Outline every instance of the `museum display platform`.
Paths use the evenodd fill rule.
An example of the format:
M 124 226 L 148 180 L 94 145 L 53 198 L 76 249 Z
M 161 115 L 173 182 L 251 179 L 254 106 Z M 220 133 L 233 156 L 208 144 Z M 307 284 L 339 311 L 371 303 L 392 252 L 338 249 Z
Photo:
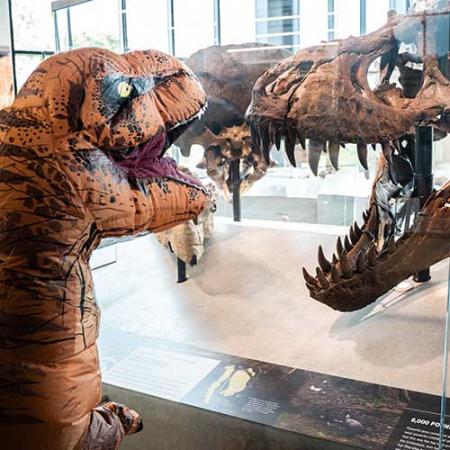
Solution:
M 317 248 L 320 243 L 328 256 L 334 249 L 337 236 L 346 234 L 347 229 L 343 227 L 251 221 L 236 224 L 226 220 L 218 220 L 215 233 L 198 265 L 189 269 L 189 281 L 176 285 L 176 260 L 149 235 L 116 245 L 117 262 L 94 270 L 97 300 L 102 308 L 100 348 L 106 395 L 143 411 L 145 426 L 143 433 L 125 440 L 123 449 L 186 449 L 401 448 L 422 439 L 425 432 L 434 443 L 438 432 L 447 290 L 448 260 L 433 266 L 431 282 L 420 285 L 409 283 L 362 310 L 352 313 L 338 313 L 310 299 L 301 275 L 301 266 L 312 268 L 317 264 Z M 383 433 L 371 423 L 383 424 Z

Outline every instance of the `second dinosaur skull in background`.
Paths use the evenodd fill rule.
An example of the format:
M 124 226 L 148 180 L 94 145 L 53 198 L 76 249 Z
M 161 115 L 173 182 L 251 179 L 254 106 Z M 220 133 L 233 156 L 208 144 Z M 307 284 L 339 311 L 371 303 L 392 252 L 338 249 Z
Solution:
M 413 217 L 414 209 L 406 206 L 397 211 L 397 198 L 410 196 L 414 188 L 412 152 L 415 126 L 432 126 L 441 136 L 450 130 L 450 82 L 444 72 L 448 64 L 449 28 L 450 8 L 403 15 L 391 15 L 386 25 L 369 35 L 341 40 L 302 50 L 271 68 L 256 82 L 247 118 L 251 125 L 253 140 L 268 161 L 271 146 L 284 137 L 287 156 L 294 163 L 293 150 L 298 140 L 304 149 L 309 138 L 309 163 L 316 174 L 321 152 L 328 152 L 332 164 L 337 167 L 340 144 L 356 143 L 360 161 L 367 169 L 367 146 L 380 144 L 383 151 L 368 210 L 361 228 L 354 224 L 344 242 L 338 239 L 337 254 L 329 262 L 319 248 L 319 266 L 315 278 L 304 271 L 305 280 L 312 297 L 336 309 L 346 311 L 362 308 L 411 275 L 448 256 L 450 241 L 450 182 L 434 194 L 419 213 Z M 372 90 L 368 80 L 368 70 L 378 58 L 380 65 L 380 83 Z
M 249 128 L 244 119 L 246 110 L 250 102 L 252 88 L 255 82 L 274 62 L 286 57 L 290 53 L 267 45 L 253 43 L 240 45 L 214 46 L 203 49 L 193 54 L 185 62 L 198 77 L 208 96 L 208 110 L 177 142 L 184 156 L 188 156 L 192 145 L 197 144 L 202 146 L 205 152 L 202 164 L 206 166 L 208 174 L 226 198 L 230 197 L 231 183 L 229 172 L 230 161 L 240 160 L 241 193 L 245 191 L 256 181 L 264 176 L 269 164 L 254 150 Z

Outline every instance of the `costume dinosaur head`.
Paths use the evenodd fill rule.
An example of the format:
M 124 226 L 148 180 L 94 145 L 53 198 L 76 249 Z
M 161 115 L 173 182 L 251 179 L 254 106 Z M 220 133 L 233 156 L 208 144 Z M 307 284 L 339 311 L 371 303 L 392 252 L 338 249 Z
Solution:
M 304 149 L 309 139 L 309 164 L 316 175 L 321 154 L 327 151 L 331 162 L 337 170 L 340 144 L 352 143 L 357 145 L 358 158 L 367 170 L 367 146 L 381 144 L 383 152 L 364 225 L 360 228 L 355 224 L 345 242 L 338 241 L 336 255 L 330 263 L 319 249 L 319 265 L 316 278 L 305 272 L 306 281 L 313 297 L 337 309 L 348 310 L 361 308 L 416 271 L 448 255 L 448 246 L 439 244 L 448 240 L 448 231 L 443 231 L 439 237 L 425 236 L 418 248 L 408 227 L 414 209 L 409 205 L 403 206 L 399 217 L 396 197 L 409 198 L 414 188 L 412 156 L 415 126 L 433 126 L 441 136 L 450 129 L 450 82 L 443 69 L 448 64 L 449 8 L 405 15 L 391 15 L 386 25 L 369 35 L 336 41 L 305 49 L 275 65 L 256 82 L 247 116 L 252 128 L 253 139 L 267 160 L 272 144 L 284 137 L 287 155 L 295 166 L 294 147 L 298 141 Z M 420 213 L 432 216 L 435 223 L 448 220 L 449 210 L 441 200 L 449 194 L 447 187 Z M 373 90 L 369 84 L 368 71 L 378 65 L 380 82 Z M 401 245 L 404 262 L 401 266 L 395 259 L 396 241 Z M 423 218 L 414 225 L 414 235 L 424 235 Z M 389 269 L 397 274 L 389 277 Z
M 190 122 L 202 112 L 206 105 L 205 95 L 195 75 L 177 59 L 156 51 L 142 51 L 119 55 L 103 49 L 83 49 L 57 55 L 43 62 L 21 89 L 16 106 L 20 107 L 20 99 L 24 98 L 25 103 L 47 104 L 52 123 L 52 132 L 57 139 L 69 135 L 73 143 L 71 149 L 76 150 L 77 140 L 87 141 L 94 146 L 103 150 L 132 175 L 143 176 L 153 173 L 149 168 L 155 156 L 160 156 L 182 132 Z
M 196 144 L 203 146 L 205 153 L 203 162 L 206 166 L 208 174 L 228 199 L 231 188 L 229 174 L 230 161 L 241 160 L 240 176 L 242 181 L 241 192 L 248 190 L 253 183 L 265 175 L 267 168 L 265 161 L 254 151 L 249 128 L 244 119 L 245 113 L 251 99 L 251 91 L 256 80 L 276 61 L 287 56 L 289 52 L 265 44 L 249 43 L 239 45 L 213 46 L 200 50 L 189 57 L 185 62 L 199 78 L 206 92 L 208 100 L 208 108 L 204 115 L 182 136 L 178 143 L 184 156 L 189 156 L 191 145 Z

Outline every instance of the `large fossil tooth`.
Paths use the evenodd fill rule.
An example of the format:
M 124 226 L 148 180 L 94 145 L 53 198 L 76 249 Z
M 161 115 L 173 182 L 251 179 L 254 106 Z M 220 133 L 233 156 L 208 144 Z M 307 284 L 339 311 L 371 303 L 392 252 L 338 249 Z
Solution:
M 289 139 L 294 145 L 295 147 L 297 136 L 297 131 L 295 128 L 289 127 L 287 130 L 287 134 L 289 138 Z
M 329 273 L 331 269 L 331 263 L 328 261 L 323 252 L 323 250 L 321 246 L 319 246 L 318 253 L 318 261 L 321 268 L 324 272 Z
M 339 259 L 344 251 L 344 248 L 342 244 L 341 238 L 339 237 L 338 236 L 336 248 Z
M 367 254 L 369 263 L 371 266 L 375 266 L 377 262 L 377 251 L 375 247 L 375 245 L 372 245 Z
M 363 233 L 360 227 L 359 227 L 357 222 L 355 221 L 353 226 L 355 234 L 357 239 L 360 239 Z
M 281 143 L 282 135 L 280 131 L 276 132 L 275 133 L 275 140 L 274 138 L 275 145 L 278 151 L 281 147 Z
M 307 284 L 312 285 L 310 286 L 315 286 L 316 284 L 316 279 L 307 272 L 306 268 L 303 267 L 302 269 L 304 278 Z
M 270 153 L 271 143 L 269 133 L 269 131 L 267 127 L 261 127 L 260 130 L 261 137 L 262 143 L 262 147 L 263 155 L 265 159 L 268 164 L 270 163 Z
M 334 283 L 338 283 L 341 279 L 341 278 L 335 265 L 333 265 L 331 269 L 330 276 L 332 282 Z
M 362 213 L 362 214 L 364 222 L 367 222 L 369 218 L 369 211 L 367 210 Z
M 346 235 L 344 239 L 344 245 L 345 249 L 349 252 L 353 247 L 353 246 L 350 241 L 347 235 Z
M 392 149 L 390 144 L 388 143 L 390 142 L 383 142 L 382 144 L 382 148 L 383 154 L 387 161 L 391 164 L 392 162 Z
M 356 262 L 356 271 L 359 273 L 361 273 L 365 271 L 367 263 L 367 257 L 365 252 L 363 251 L 361 251 L 358 256 Z
M 269 131 L 270 141 L 274 143 L 275 143 L 277 149 L 279 150 L 281 141 L 279 133 L 277 127 L 274 123 L 270 122 L 269 125 Z
M 252 123 L 250 127 L 251 135 L 252 140 L 256 147 L 260 150 L 260 138 L 259 133 L 255 125 Z
M 357 243 L 359 239 L 357 233 L 355 231 L 353 226 L 351 226 L 350 229 L 349 236 L 350 234 L 350 239 L 352 244 L 356 244 Z M 355 223 L 356 225 L 356 222 Z
M 310 167 L 315 176 L 317 176 L 319 163 L 322 151 L 324 150 L 324 144 L 321 142 L 315 141 L 310 139 L 309 143 L 309 147 L 308 160 Z
M 328 147 L 328 153 L 330 162 L 335 170 L 338 170 L 339 149 L 339 143 L 329 142 Z
M 339 261 L 339 260 L 337 256 L 333 253 L 332 258 L 332 262 L 335 266 Z
M 306 150 L 306 140 L 304 136 L 297 130 L 297 136 L 299 140 L 299 142 L 303 150 Z
M 353 268 L 350 260 L 348 256 L 346 251 L 344 251 L 340 257 L 340 265 L 343 276 L 343 278 L 351 278 L 353 272 Z
M 290 163 L 293 167 L 296 167 L 295 154 L 295 139 L 291 141 L 291 136 L 288 132 L 285 138 L 285 151 Z
M 320 284 L 323 289 L 327 289 L 328 288 L 330 284 L 328 280 L 321 269 L 318 266 L 316 269 L 317 276 L 317 280 L 318 278 Z
M 358 145 L 357 143 L 357 152 L 359 160 L 362 166 L 363 166 L 365 170 L 368 170 L 368 163 L 367 159 L 368 155 L 367 145 L 359 143 Z

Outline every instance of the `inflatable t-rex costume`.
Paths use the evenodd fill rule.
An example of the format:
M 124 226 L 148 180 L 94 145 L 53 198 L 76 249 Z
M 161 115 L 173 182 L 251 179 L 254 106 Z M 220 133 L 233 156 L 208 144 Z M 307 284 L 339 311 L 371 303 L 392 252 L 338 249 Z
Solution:
M 445 68 L 450 66 L 449 40 L 450 2 L 444 2 L 443 8 L 404 15 L 391 15 L 386 25 L 369 35 L 349 38 L 301 50 L 291 57 L 281 61 L 259 78 L 255 85 L 247 117 L 251 124 L 253 140 L 268 161 L 271 145 L 283 137 L 287 154 L 294 163 L 294 147 L 298 141 L 305 148 L 305 140 L 309 139 L 309 164 L 316 175 L 321 154 L 327 151 L 332 165 L 337 169 L 340 144 L 357 143 L 357 152 L 362 165 L 367 168 L 367 144 L 381 145 L 383 151 L 368 210 L 364 215 L 364 223 L 361 228 L 355 223 L 343 242 L 338 238 L 337 253 L 329 262 L 319 247 L 319 266 L 314 277 L 304 270 L 306 284 L 313 298 L 337 310 L 352 311 L 366 306 L 408 277 L 449 256 L 450 246 L 450 181 L 432 195 L 415 216 L 410 202 L 400 209 L 397 200 L 413 195 L 414 189 L 414 126 L 432 126 L 441 137 L 450 131 L 450 78 Z M 376 59 L 380 60 L 380 84 L 372 90 L 367 79 L 369 69 Z M 394 69 L 400 74 L 396 83 Z
M 160 157 L 164 151 L 183 130 L 205 107 L 206 97 L 197 79 L 188 68 L 174 58 L 155 51 L 132 52 L 121 56 L 102 49 L 81 49 L 51 57 L 39 66 L 24 85 L 11 107 L 0 111 L 0 434 L 2 450 L 110 450 L 118 448 L 123 435 L 140 429 L 140 419 L 137 413 L 113 402 L 98 408 L 101 392 L 101 380 L 96 346 L 99 318 L 88 261 L 91 253 L 103 237 L 130 234 L 146 230 L 159 231 L 199 216 L 207 199 L 205 192 L 194 180 L 178 172 L 172 160 Z

